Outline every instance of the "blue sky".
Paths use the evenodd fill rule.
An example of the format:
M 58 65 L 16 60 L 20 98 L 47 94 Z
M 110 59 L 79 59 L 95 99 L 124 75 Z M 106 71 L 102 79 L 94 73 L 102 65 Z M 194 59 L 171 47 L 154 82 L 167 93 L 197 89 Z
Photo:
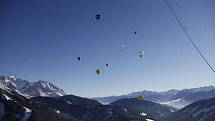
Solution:
M 47 80 L 52 82 L 65 90 L 68 94 L 72 94 L 89 97 L 126 94 L 133 91 L 148 90 L 161 91 L 171 89 L 178 89 L 196 87 L 210 85 L 215 85 L 215 75 L 202 60 L 194 48 L 176 22 L 163 0 L 94 0 L 90 1 L 82 0 L 45 0 L 22 0 L 18 1 L 12 0 L 1 0 L 0 5 L 0 53 L 1 57 L 0 62 L 0 75 L 14 74 L 21 78 L 32 81 L 43 80 Z M 184 25 L 188 27 L 188 32 L 197 44 L 213 67 L 215 67 L 215 18 L 214 14 L 215 8 L 215 0 L 168 0 L 174 9 Z M 140 50 L 144 50 L 145 54 L 141 60 L 136 53 Z M 120 47 L 125 42 L 128 46 L 126 50 L 122 51 Z M 95 18 L 95 14 L 101 14 L 101 20 L 96 22 Z M 95 72 L 96 68 L 101 68 L 101 75 L 97 76 Z M 81 56 L 81 61 L 77 62 L 77 56 Z M 105 67 L 106 62 L 111 66 Z M 136 35 L 132 32 L 137 31 Z

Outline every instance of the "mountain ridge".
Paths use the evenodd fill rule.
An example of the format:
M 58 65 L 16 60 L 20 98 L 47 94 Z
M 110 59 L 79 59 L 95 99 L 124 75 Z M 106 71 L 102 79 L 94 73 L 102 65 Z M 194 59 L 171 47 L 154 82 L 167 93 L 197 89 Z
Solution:
M 49 96 L 53 97 L 66 95 L 66 93 L 60 88 L 56 86 L 50 82 L 44 80 L 40 80 L 36 82 L 32 82 L 18 78 L 18 79 L 15 78 L 17 77 L 13 75 L 11 76 L 0 76 L 0 87 L 4 89 L 9 89 L 18 92 L 18 93 L 27 97 L 42 96 Z
M 187 89 L 177 90 L 172 89 L 172 90 L 165 91 L 161 92 L 151 91 L 146 91 L 146 90 L 134 92 L 126 95 L 117 96 L 99 97 L 92 98 L 104 104 L 108 104 L 123 98 L 133 98 L 138 96 L 143 95 L 145 99 L 150 101 L 162 104 L 167 104 L 180 109 L 189 104 L 198 100 L 203 99 L 214 97 L 215 97 L 215 87 L 211 85 L 212 86 L 207 86 L 196 88 Z

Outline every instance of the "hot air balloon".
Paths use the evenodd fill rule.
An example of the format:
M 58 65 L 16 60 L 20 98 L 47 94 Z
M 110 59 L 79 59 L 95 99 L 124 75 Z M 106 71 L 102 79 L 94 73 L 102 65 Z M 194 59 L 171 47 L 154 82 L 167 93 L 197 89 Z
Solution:
M 99 14 L 98 14 L 95 16 L 96 20 L 100 20 L 101 19 L 101 15 Z
M 134 31 L 134 35 L 135 34 L 138 32 Z
M 80 55 L 79 57 L 78 55 L 77 60 L 80 61 L 81 59 Z
M 139 101 L 143 101 L 144 100 L 144 96 L 138 96 L 137 99 Z
M 110 64 L 106 64 L 106 67 L 110 66 L 108 65 Z
M 139 51 L 138 54 L 140 58 L 142 58 L 144 54 L 144 51 Z
M 126 45 L 125 43 L 121 45 L 121 49 L 124 51 L 127 47 L 127 43 Z
M 99 68 L 97 69 L 96 70 L 96 74 L 99 75 L 100 75 L 101 71 Z

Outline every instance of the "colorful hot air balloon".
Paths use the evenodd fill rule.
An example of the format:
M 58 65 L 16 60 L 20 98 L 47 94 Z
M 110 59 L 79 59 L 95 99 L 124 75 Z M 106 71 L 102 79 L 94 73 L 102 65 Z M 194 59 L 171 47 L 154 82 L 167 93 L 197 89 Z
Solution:
M 101 19 L 101 15 L 99 14 L 98 14 L 95 16 L 96 20 L 100 20 Z
M 144 51 L 139 51 L 138 54 L 140 58 L 142 58 L 144 54 Z
M 101 71 L 99 68 L 97 69 L 96 70 L 96 74 L 99 75 L 100 75 Z
M 143 101 L 144 100 L 144 96 L 138 96 L 137 99 L 139 101 Z

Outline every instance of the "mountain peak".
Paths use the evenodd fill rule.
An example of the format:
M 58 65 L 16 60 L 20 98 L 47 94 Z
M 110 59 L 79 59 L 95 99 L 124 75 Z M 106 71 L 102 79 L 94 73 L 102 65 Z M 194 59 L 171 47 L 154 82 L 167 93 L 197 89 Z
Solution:
M 50 83 L 48 81 L 44 80 L 40 80 L 37 82 L 42 83 Z
M 6 75 L 4 76 L 0 76 L 0 80 L 3 80 L 7 82 L 14 81 L 16 80 L 16 76 L 14 75 Z
M 51 96 L 52 97 L 61 96 L 65 95 L 65 92 L 61 89 L 50 82 L 49 82 L 45 80 L 40 80 L 36 82 L 32 82 L 25 80 L 20 79 L 16 79 L 16 76 L 14 75 L 10 75 L 12 76 L 0 76 L 0 83 L 1 87 L 0 88 L 9 89 L 17 92 L 23 95 L 28 96 L 49 96 L 47 97 Z

